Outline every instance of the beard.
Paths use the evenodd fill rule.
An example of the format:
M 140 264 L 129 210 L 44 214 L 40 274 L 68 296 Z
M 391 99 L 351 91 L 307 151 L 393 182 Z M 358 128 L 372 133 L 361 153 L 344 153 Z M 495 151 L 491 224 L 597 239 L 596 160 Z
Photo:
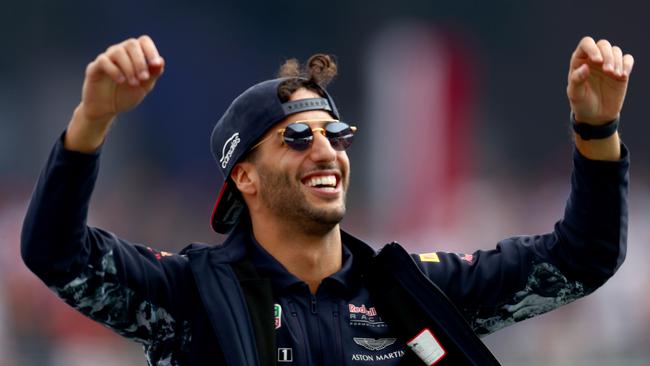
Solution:
M 345 203 L 345 193 L 347 189 L 347 184 L 343 184 L 343 196 L 340 206 L 319 208 L 309 203 L 302 190 L 298 179 L 291 179 L 288 174 L 265 167 L 260 164 L 257 169 L 261 178 L 260 195 L 260 200 L 269 210 L 275 216 L 307 234 L 322 235 L 332 230 L 343 218 L 346 210 Z M 331 169 L 331 166 L 319 166 L 320 169 Z

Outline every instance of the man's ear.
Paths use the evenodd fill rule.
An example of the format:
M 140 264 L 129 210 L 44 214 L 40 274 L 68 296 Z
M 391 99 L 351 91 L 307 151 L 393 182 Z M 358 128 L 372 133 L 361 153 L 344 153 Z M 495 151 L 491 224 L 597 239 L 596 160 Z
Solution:
M 234 182 L 238 190 L 243 194 L 255 194 L 257 191 L 257 185 L 258 181 L 256 172 L 254 164 L 245 161 L 236 164 L 233 168 L 230 175 L 231 180 Z

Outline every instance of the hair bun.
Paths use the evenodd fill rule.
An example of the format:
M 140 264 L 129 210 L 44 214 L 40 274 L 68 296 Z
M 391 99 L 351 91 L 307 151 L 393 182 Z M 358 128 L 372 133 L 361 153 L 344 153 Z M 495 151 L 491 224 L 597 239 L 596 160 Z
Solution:
M 290 78 L 278 86 L 278 96 L 282 102 L 288 101 L 293 93 L 300 88 L 306 88 L 315 92 L 322 96 L 325 96 L 322 91 L 333 79 L 337 74 L 337 66 L 334 57 L 326 54 L 315 54 L 307 60 L 306 64 L 301 67 L 297 59 L 294 58 L 286 60 L 279 70 L 277 76 L 280 77 Z
M 322 87 L 327 86 L 337 74 L 337 66 L 332 56 L 324 54 L 315 54 L 310 57 L 306 63 L 304 73 L 307 78 L 313 81 Z

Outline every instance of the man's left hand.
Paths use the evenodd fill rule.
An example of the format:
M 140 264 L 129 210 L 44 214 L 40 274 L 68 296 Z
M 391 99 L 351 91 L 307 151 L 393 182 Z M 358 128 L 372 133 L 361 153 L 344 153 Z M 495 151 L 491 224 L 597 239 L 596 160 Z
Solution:
M 584 37 L 580 42 L 572 55 L 568 77 L 567 93 L 576 121 L 597 125 L 604 124 L 619 117 L 626 93 L 629 77 L 633 67 L 634 61 L 633 57 L 629 54 L 624 55 L 620 47 L 611 45 L 608 41 L 603 39 L 596 42 L 590 37 Z

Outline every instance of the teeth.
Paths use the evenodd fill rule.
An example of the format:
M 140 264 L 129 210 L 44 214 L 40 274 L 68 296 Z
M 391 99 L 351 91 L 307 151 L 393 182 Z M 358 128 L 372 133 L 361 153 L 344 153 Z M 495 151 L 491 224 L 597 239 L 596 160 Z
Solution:
M 307 182 L 307 185 L 311 187 L 319 186 L 323 186 L 336 187 L 336 178 L 333 174 L 328 176 L 318 176 L 310 178 Z

